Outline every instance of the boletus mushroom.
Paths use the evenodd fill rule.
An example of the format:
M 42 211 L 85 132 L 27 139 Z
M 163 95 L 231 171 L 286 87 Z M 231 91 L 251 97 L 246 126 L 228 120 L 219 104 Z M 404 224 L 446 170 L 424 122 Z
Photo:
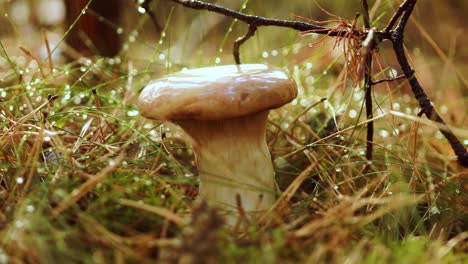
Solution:
M 194 151 L 200 179 L 199 197 L 214 206 L 229 210 L 235 210 L 237 206 L 236 196 L 240 196 L 243 209 L 250 215 L 263 211 L 272 206 L 275 200 L 274 172 L 270 154 L 266 142 L 266 130 L 268 110 L 280 107 L 294 99 L 297 94 L 297 88 L 295 83 L 286 72 L 278 68 L 261 64 L 244 64 L 242 65 L 231 65 L 185 70 L 165 76 L 149 83 L 139 95 L 138 106 L 142 115 L 147 118 L 172 122 L 180 126 L 189 137 Z

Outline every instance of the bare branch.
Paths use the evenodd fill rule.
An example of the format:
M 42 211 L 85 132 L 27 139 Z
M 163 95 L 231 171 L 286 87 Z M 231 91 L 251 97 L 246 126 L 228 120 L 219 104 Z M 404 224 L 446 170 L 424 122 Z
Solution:
M 236 40 L 234 43 L 233 48 L 233 55 L 235 59 L 236 64 L 241 64 L 240 60 L 239 49 L 242 44 L 255 34 L 257 28 L 255 25 L 251 24 L 250 23 L 248 31 L 244 36 L 237 39 Z
M 394 50 L 398 61 L 405 76 L 408 80 L 413 93 L 418 101 L 421 108 L 420 114 L 424 114 L 428 119 L 444 125 L 446 124 L 434 108 L 431 103 L 416 77 L 414 75 L 414 71 L 411 67 L 406 56 L 404 48 L 404 33 L 405 27 L 413 10 L 417 0 L 408 0 L 404 3 L 407 3 L 406 8 L 403 12 L 400 20 L 395 29 L 391 33 Z M 465 167 L 468 167 L 468 153 L 463 145 L 448 127 L 444 129 L 440 129 L 440 132 L 444 135 L 451 145 L 457 157 L 460 164 Z
M 258 27 L 263 26 L 271 26 L 284 27 L 294 29 L 300 31 L 310 31 L 314 33 L 327 35 L 332 36 L 343 36 L 350 33 L 349 31 L 345 30 L 340 30 L 332 29 L 309 23 L 300 21 L 296 21 L 276 19 L 268 18 L 257 16 L 244 14 L 228 8 L 223 7 L 218 5 L 196 0 L 169 0 L 171 1 L 189 8 L 200 10 L 205 10 L 217 13 L 233 18 L 237 19 L 246 23 L 250 25 L 254 25 Z M 351 32 L 357 36 L 361 36 L 362 32 L 358 30 Z

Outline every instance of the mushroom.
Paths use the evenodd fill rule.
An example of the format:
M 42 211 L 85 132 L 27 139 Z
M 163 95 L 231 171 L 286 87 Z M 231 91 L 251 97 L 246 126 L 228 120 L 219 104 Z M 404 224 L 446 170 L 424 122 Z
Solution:
M 298 93 L 295 82 L 281 69 L 263 64 L 243 64 L 201 68 L 181 71 L 150 82 L 140 93 L 138 103 L 141 115 L 147 118 L 173 122 L 180 126 L 187 134 L 194 151 L 200 180 L 199 197 L 213 206 L 234 211 L 238 205 L 236 196 L 240 196 L 243 209 L 250 215 L 263 211 L 272 206 L 275 200 L 275 175 L 269 151 L 266 142 L 266 125 L 269 110 L 280 107 L 294 99 Z

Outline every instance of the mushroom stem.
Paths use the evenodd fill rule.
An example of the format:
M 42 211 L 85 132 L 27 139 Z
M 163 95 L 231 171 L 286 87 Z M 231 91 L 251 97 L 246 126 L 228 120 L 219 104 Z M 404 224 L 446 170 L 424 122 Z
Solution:
M 229 210 L 235 210 L 237 206 L 236 195 L 240 195 L 243 209 L 251 215 L 255 212 L 260 212 L 266 210 L 273 204 L 275 199 L 274 184 L 274 172 L 270 154 L 265 139 L 268 110 L 241 117 L 223 120 L 210 120 L 206 121 L 194 120 L 176 121 L 191 138 L 200 178 L 200 187 L 199 194 L 200 198 L 215 206 Z

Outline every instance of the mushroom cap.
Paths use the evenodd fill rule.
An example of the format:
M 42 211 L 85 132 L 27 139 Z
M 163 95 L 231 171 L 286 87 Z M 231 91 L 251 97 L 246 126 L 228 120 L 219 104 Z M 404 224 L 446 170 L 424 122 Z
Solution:
M 287 73 L 279 68 L 261 64 L 243 64 L 241 65 L 229 65 L 185 70 L 168 75 L 151 82 L 141 91 L 138 101 L 138 106 L 142 115 L 147 118 L 162 120 L 218 120 L 239 117 L 269 109 L 278 108 L 294 99 L 297 95 L 297 86 Z

